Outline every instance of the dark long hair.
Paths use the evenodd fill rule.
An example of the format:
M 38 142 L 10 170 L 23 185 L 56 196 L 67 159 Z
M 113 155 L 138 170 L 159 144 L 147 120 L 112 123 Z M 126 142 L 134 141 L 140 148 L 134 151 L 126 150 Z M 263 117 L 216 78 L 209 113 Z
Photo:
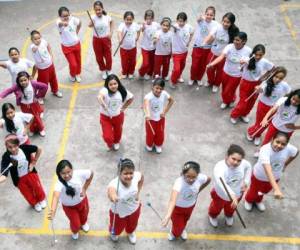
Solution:
M 10 103 L 4 103 L 2 106 L 2 118 L 4 119 L 7 131 L 10 133 L 16 133 L 17 130 L 16 130 L 14 122 L 6 117 L 6 113 L 9 109 L 13 109 L 15 112 L 15 107 Z
M 127 96 L 127 92 L 125 88 L 122 84 L 120 80 L 117 75 L 113 74 L 112 74 L 108 76 L 105 81 L 104 87 L 107 88 L 108 92 L 109 95 L 113 95 L 115 93 L 111 91 L 108 86 L 110 81 L 114 80 L 117 81 L 118 85 L 118 90 L 120 93 L 122 97 L 122 101 L 124 102 L 124 100 L 125 100 Z
M 71 163 L 67 160 L 64 159 L 59 162 L 56 168 L 56 173 L 59 181 L 64 185 L 66 189 L 66 193 L 67 195 L 72 197 L 72 199 L 75 195 L 75 189 L 71 186 L 69 186 L 67 182 L 62 178 L 60 174 L 63 170 L 66 167 L 70 167 L 68 168 L 73 169 L 73 167 Z
M 231 24 L 228 30 L 229 39 L 229 43 L 232 43 L 234 39 L 235 35 L 239 33 L 239 29 L 235 24 L 236 17 L 235 16 L 232 12 L 229 12 L 227 13 L 223 16 L 222 21 L 225 17 L 226 18 L 230 21 Z
M 297 95 L 299 99 L 300 97 L 300 89 L 297 89 L 293 91 L 289 94 L 287 99 L 284 104 L 286 106 L 290 106 L 291 104 L 291 98 L 296 95 L 296 97 Z M 298 105 L 297 108 L 296 114 L 299 115 L 300 113 L 300 105 Z
M 251 60 L 250 58 L 248 65 L 248 70 L 255 70 L 256 68 L 256 61 L 254 55 L 257 53 L 255 52 L 261 51 L 264 55 L 265 53 L 265 46 L 261 44 L 257 44 L 253 49 L 251 54 L 250 55 Z
M 30 75 L 25 71 L 22 71 L 18 73 L 17 76 L 16 81 L 17 85 L 21 90 L 23 94 L 25 99 L 29 98 L 25 95 L 24 91 L 24 89 L 21 85 L 20 82 L 20 78 L 25 76 L 28 80 L 30 79 Z
M 287 72 L 286 68 L 285 68 L 281 66 L 277 67 L 276 67 L 273 73 L 270 74 L 273 76 L 269 77 L 269 78 L 266 83 L 267 83 L 266 89 L 265 91 L 265 95 L 268 97 L 270 97 L 275 87 L 275 85 L 273 81 L 273 77 L 279 73 L 283 73 L 286 77 L 287 73 Z
M 96 6 L 100 6 L 102 9 L 102 13 L 103 15 L 107 15 L 107 13 L 104 9 L 103 4 L 101 1 L 95 1 L 93 5 L 94 9 Z

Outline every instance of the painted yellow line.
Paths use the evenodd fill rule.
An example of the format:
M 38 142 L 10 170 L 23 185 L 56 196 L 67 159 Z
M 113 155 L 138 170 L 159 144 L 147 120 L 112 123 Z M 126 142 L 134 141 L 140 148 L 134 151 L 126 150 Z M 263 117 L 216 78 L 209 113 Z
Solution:
M 288 9 L 289 8 L 300 8 L 300 4 L 281 4 L 281 6 Z

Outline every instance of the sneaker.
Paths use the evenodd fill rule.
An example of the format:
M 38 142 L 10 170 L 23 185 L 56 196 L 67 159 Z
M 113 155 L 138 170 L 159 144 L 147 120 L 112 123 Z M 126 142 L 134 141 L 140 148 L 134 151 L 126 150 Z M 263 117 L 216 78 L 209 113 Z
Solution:
M 264 212 L 266 209 L 266 208 L 263 202 L 258 202 L 260 203 L 255 203 L 257 208 L 260 212 Z
M 117 242 L 119 238 L 117 235 L 111 234 L 110 233 L 110 237 L 113 242 Z
M 146 145 L 145 147 L 146 151 L 151 152 L 153 151 L 153 148 Z
M 253 141 L 253 137 L 250 136 L 248 132 L 246 132 L 246 137 L 248 141 L 252 142 Z
M 162 147 L 160 146 L 155 146 L 156 153 L 158 154 L 162 153 Z
M 244 204 L 244 208 L 248 211 L 251 211 L 253 206 L 253 204 L 248 202 L 245 200 Z
M 197 81 L 198 86 L 203 86 L 203 82 L 201 81 Z
M 209 87 L 211 85 L 207 82 L 205 82 L 203 86 L 205 87 Z
M 47 202 L 45 198 L 43 201 L 39 202 L 40 205 L 42 209 L 45 209 L 47 206 Z
M 113 150 L 113 146 L 111 147 L 107 147 L 107 152 L 109 152 Z
M 81 229 L 85 232 L 87 233 L 89 231 L 90 227 L 88 223 L 85 223 L 85 224 L 81 226 Z
M 225 109 L 227 108 L 227 104 L 223 103 L 220 105 L 220 108 L 224 110 Z
M 169 81 L 169 76 L 167 76 L 163 79 L 166 81 Z
M 256 151 L 253 156 L 255 157 L 253 158 L 258 158 L 259 156 L 259 151 Z
M 231 227 L 233 225 L 233 221 L 234 221 L 233 217 L 234 216 L 230 217 L 225 216 L 225 222 L 227 226 Z
M 219 89 L 219 87 L 217 86 L 213 86 L 212 88 L 212 92 L 215 93 L 217 93 Z
M 218 226 L 218 222 L 217 218 L 213 218 L 209 216 L 209 221 L 212 226 L 216 228 Z
M 196 82 L 197 84 L 197 81 L 195 80 L 189 80 L 188 85 L 191 86 Z
M 236 124 L 237 123 L 237 119 L 231 117 L 230 120 L 232 124 Z
M 170 88 L 172 89 L 176 89 L 176 85 L 174 83 L 170 82 L 169 85 Z
M 128 75 L 129 80 L 130 79 L 134 79 L 134 75 L 133 74 L 129 74 L 131 75 Z
M 172 233 L 170 229 L 170 232 L 168 234 L 168 240 L 170 241 L 174 241 L 176 238 Z
M 106 80 L 108 75 L 106 71 L 102 73 L 102 79 L 105 80 Z
M 108 76 L 114 73 L 111 71 L 106 71 L 107 75 Z
M 79 233 L 75 233 L 75 235 L 73 232 L 72 237 L 73 238 L 71 239 L 76 240 L 79 238 Z
M 57 93 L 53 93 L 53 95 L 59 98 L 62 98 L 63 96 L 63 94 L 59 91 L 55 92 Z
M 113 145 L 113 148 L 115 151 L 119 150 L 120 146 L 120 145 L 121 144 L 117 143 Z
M 122 79 L 126 79 L 127 77 L 127 75 L 123 75 L 122 73 L 121 78 Z
M 180 83 L 184 83 L 184 79 L 183 78 L 179 78 L 177 81 Z
M 244 123 L 249 123 L 250 120 L 249 117 L 245 116 L 242 116 L 241 119 Z
M 81 79 L 80 75 L 76 75 L 75 78 L 78 83 L 82 82 L 81 81 Z
M 39 132 L 39 134 L 41 137 L 45 137 L 46 133 L 45 134 L 45 130 L 43 130 Z
M 40 113 L 40 118 L 43 119 L 44 117 L 44 113 L 42 113 L 44 112 Z
M 130 234 L 128 234 L 128 239 L 131 244 L 136 244 L 136 240 L 137 240 L 135 232 L 134 232 Z
M 38 203 L 34 205 L 34 210 L 35 208 L 36 212 L 41 212 L 42 211 L 42 207 L 41 207 L 40 203 Z
M 229 105 L 230 108 L 233 108 L 235 105 L 234 101 L 233 103 L 232 101 Z
M 259 137 L 255 137 L 254 142 L 255 145 L 258 146 L 259 146 L 261 142 L 261 138 Z
M 28 135 L 30 137 L 31 137 L 35 134 L 33 132 L 29 132 Z
M 39 97 L 38 102 L 40 105 L 44 105 L 44 101 L 41 97 L 40 99 Z
M 75 82 L 76 81 L 75 77 L 70 76 L 69 78 L 71 82 Z
M 182 240 L 187 240 L 188 236 L 187 233 L 188 232 L 184 229 L 180 237 L 181 237 Z
M 149 80 L 151 79 L 151 76 L 147 74 L 144 76 L 144 80 L 148 81 Z

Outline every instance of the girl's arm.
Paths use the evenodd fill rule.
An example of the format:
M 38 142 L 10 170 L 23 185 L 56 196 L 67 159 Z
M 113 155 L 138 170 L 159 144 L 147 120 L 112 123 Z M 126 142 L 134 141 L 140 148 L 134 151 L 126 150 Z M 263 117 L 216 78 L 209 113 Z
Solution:
M 167 213 L 165 217 L 162 221 L 162 226 L 166 227 L 171 217 L 173 211 L 175 207 L 178 194 L 178 192 L 174 190 L 172 190 L 171 196 L 169 201 Z
M 107 111 L 108 111 L 108 106 L 106 104 L 104 99 L 104 95 L 100 92 L 99 93 L 97 99 L 101 106 Z
M 211 44 L 215 39 L 213 35 L 212 34 L 208 34 L 210 35 L 206 36 L 203 42 L 204 45 Z
M 60 192 L 54 191 L 53 194 L 52 202 L 51 204 L 51 208 L 48 214 L 48 218 L 49 220 L 53 220 L 55 216 L 57 208 L 60 195 Z
M 5 62 L 0 62 L 0 67 L 1 67 L 5 69 L 7 69 L 7 66 Z
M 190 35 L 190 37 L 188 43 L 187 42 L 187 47 L 189 47 L 190 43 L 192 40 L 194 33 L 195 32 L 191 32 Z
M 1 175 L 0 178 L 0 183 L 2 183 L 6 181 L 7 177 L 3 175 Z
M 29 165 L 29 171 L 31 172 L 36 165 L 39 158 L 42 152 L 42 149 L 39 147 L 38 146 L 36 153 L 34 155 L 34 159 L 33 157 Z
M 36 90 L 38 90 L 37 92 L 35 91 L 36 95 L 35 97 L 37 98 L 41 98 L 41 97 L 45 96 L 46 93 L 48 89 L 48 84 L 36 81 L 31 81 L 33 88 Z
M 222 53 L 221 55 L 217 57 L 217 58 L 207 65 L 207 68 L 213 67 L 214 66 L 221 62 L 226 56 L 226 55 Z
M 289 157 L 286 161 L 284 165 L 283 171 L 285 171 L 285 170 L 290 163 L 298 156 L 299 152 L 299 149 L 297 153 L 295 156 L 293 156 Z
M 127 107 L 132 103 L 134 98 L 133 97 L 129 99 L 124 103 L 124 104 L 121 109 L 121 112 L 124 112 Z
M 118 200 L 118 198 L 116 190 L 114 187 L 109 187 L 108 190 L 108 197 L 111 202 L 116 203 Z
M 263 164 L 264 169 L 268 179 L 269 179 L 269 181 L 271 185 L 274 190 L 274 195 L 276 199 L 282 199 L 283 197 L 283 195 L 278 184 L 277 183 L 274 176 L 272 172 L 272 166 L 269 164 Z
M 29 133 L 31 125 L 32 125 L 34 118 L 33 116 L 29 122 L 25 124 L 24 133 L 24 135 L 27 135 Z
M 300 129 L 300 125 L 296 125 L 291 123 L 292 124 L 285 124 L 285 127 L 289 129 L 296 130 Z
M 52 59 L 53 62 L 53 55 L 52 50 L 50 45 L 48 43 L 47 49 Z
M 82 20 L 79 20 L 79 24 L 77 26 L 76 30 L 77 36 L 79 32 L 82 24 L 81 21 Z
M 168 100 L 168 103 L 164 109 L 163 114 L 162 112 L 161 117 L 165 117 L 165 116 L 170 109 L 174 102 L 174 100 L 172 96 L 170 96 Z
M 137 31 L 136 44 L 138 42 L 140 35 L 141 31 L 139 31 L 141 30 Z
M 200 186 L 198 193 L 199 193 L 206 187 L 210 184 L 211 180 L 211 178 L 209 177 L 207 177 L 207 181 L 205 183 Z
M 110 25 L 110 31 L 109 38 L 111 39 L 113 35 L 114 24 L 113 20 L 111 20 Z
M 92 180 L 94 175 L 93 171 L 91 171 L 91 175 L 90 176 L 86 181 L 82 189 L 82 191 L 80 195 L 81 197 L 85 197 L 86 196 L 86 192 Z
M 1 92 L 0 93 L 0 100 L 6 97 L 11 94 L 17 90 L 17 86 L 15 85 L 14 85 L 11 87 L 6 89 Z
M 31 79 L 34 79 L 35 75 L 36 75 L 37 69 L 36 65 L 34 65 L 32 69 Z
M 148 121 L 150 118 L 150 105 L 149 100 L 145 99 L 143 104 L 143 108 L 145 115 L 145 117 Z
M 278 109 L 278 105 L 277 107 L 276 105 L 272 107 L 267 113 L 263 119 L 261 123 L 262 128 L 263 127 L 266 127 L 269 123 L 269 121 L 270 123 L 269 118 L 273 116 L 272 115 L 276 113 Z
M 140 181 L 138 183 L 138 191 L 136 196 L 136 200 L 139 200 L 140 191 L 141 191 L 144 181 L 144 176 L 142 173 Z

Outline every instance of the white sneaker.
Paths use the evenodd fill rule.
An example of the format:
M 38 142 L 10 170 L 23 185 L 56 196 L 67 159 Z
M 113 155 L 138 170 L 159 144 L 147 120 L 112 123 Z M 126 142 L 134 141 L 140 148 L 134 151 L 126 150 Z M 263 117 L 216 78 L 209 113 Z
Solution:
M 72 238 L 73 240 L 77 240 L 79 237 L 79 233 L 74 233 L 76 234 L 72 234 Z
M 128 234 L 128 239 L 131 244 L 136 244 L 136 240 L 137 240 L 135 232 L 134 232 L 130 234 Z
M 53 95 L 59 98 L 62 98 L 63 96 L 63 94 L 59 91 L 55 92 L 57 93 L 53 93 Z
M 47 206 L 47 202 L 45 198 L 43 201 L 39 202 L 42 209 L 45 209 Z
M 108 76 L 114 73 L 111 71 L 106 71 L 107 75 Z
M 80 75 L 76 75 L 75 78 L 78 83 L 82 82 L 81 81 L 81 79 Z
M 203 82 L 201 81 L 197 81 L 198 86 L 203 86 Z
M 169 81 L 169 76 L 167 76 L 163 79 L 166 81 Z
M 248 132 L 246 132 L 246 136 L 247 140 L 251 142 L 252 140 L 253 142 L 253 137 L 250 136 Z
M 31 137 L 35 134 L 33 132 L 29 132 L 28 135 L 30 137 Z
M 227 226 L 231 227 L 233 225 L 233 221 L 234 221 L 233 217 L 234 216 L 230 217 L 225 216 L 225 222 Z
M 134 75 L 133 74 L 129 74 L 131 75 L 128 75 L 129 80 L 130 79 L 134 79 Z
M 204 87 L 209 87 L 211 85 L 207 82 L 205 82 L 204 85 Z
M 233 103 L 232 101 L 229 105 L 230 108 L 233 108 L 235 105 L 234 101 Z
M 44 100 L 41 98 L 39 98 L 38 101 L 39 104 L 42 105 L 44 104 Z
M 119 150 L 120 146 L 120 145 L 121 144 L 117 143 L 113 145 L 113 148 L 115 151 Z
M 218 222 L 217 218 L 213 218 L 209 216 L 209 221 L 212 226 L 216 228 L 218 226 Z
M 44 117 L 44 112 L 40 113 L 40 118 L 43 119 Z
M 180 83 L 184 83 L 184 79 L 183 78 L 179 78 L 177 81 Z
M 263 212 L 267 209 L 266 208 L 263 202 L 258 202 L 260 203 L 256 203 L 256 205 L 257 209 L 261 212 Z
M 223 103 L 220 105 L 220 108 L 224 110 L 225 109 L 227 108 L 227 104 Z
M 88 223 L 85 223 L 85 224 L 81 226 L 82 230 L 87 233 L 89 231 L 90 227 Z
M 151 76 L 147 74 L 144 76 L 144 80 L 148 81 L 149 80 L 151 79 Z
M 188 236 L 187 231 L 184 229 L 180 237 L 181 237 L 182 240 L 187 240 Z
M 191 86 L 196 82 L 198 81 L 194 80 L 196 81 L 192 80 L 189 80 L 188 85 Z
M 258 158 L 259 156 L 259 150 L 255 152 L 253 156 L 255 157 L 253 158 Z
M 170 88 L 175 89 L 176 89 L 176 85 L 171 82 L 170 81 L 169 86 Z
M 126 79 L 127 77 L 127 75 L 121 75 L 121 79 Z
M 241 119 L 244 123 L 249 123 L 250 120 L 249 117 L 245 116 L 242 116 Z
M 145 147 L 148 152 L 152 152 L 153 151 L 153 147 L 150 147 L 146 145 Z
M 213 86 L 212 88 L 212 92 L 215 93 L 217 93 L 219 89 L 219 87 L 217 86 Z
M 76 80 L 76 78 L 71 76 L 69 78 L 71 82 L 75 82 Z
M 232 124 L 236 124 L 237 123 L 237 119 L 231 117 L 230 120 Z
M 255 137 L 254 142 L 255 145 L 258 146 L 259 146 L 261 142 L 261 138 L 259 137 Z
M 155 146 L 156 153 L 158 154 L 162 153 L 162 147 L 160 146 Z
M 113 242 L 117 242 L 119 238 L 117 235 L 111 234 L 110 233 L 110 237 Z
M 168 234 L 168 240 L 170 241 L 174 241 L 176 238 L 172 233 L 170 229 L 170 232 Z
M 108 75 L 106 71 L 102 73 L 102 79 L 105 80 L 106 80 Z
M 245 200 L 244 204 L 244 208 L 248 211 L 251 211 L 253 206 L 253 204 L 248 202 Z
M 45 137 L 46 133 L 45 130 L 43 130 L 39 132 L 39 134 L 41 137 Z
M 42 211 L 42 207 L 41 207 L 40 203 L 38 203 L 34 205 L 34 208 L 37 212 L 41 212 Z

